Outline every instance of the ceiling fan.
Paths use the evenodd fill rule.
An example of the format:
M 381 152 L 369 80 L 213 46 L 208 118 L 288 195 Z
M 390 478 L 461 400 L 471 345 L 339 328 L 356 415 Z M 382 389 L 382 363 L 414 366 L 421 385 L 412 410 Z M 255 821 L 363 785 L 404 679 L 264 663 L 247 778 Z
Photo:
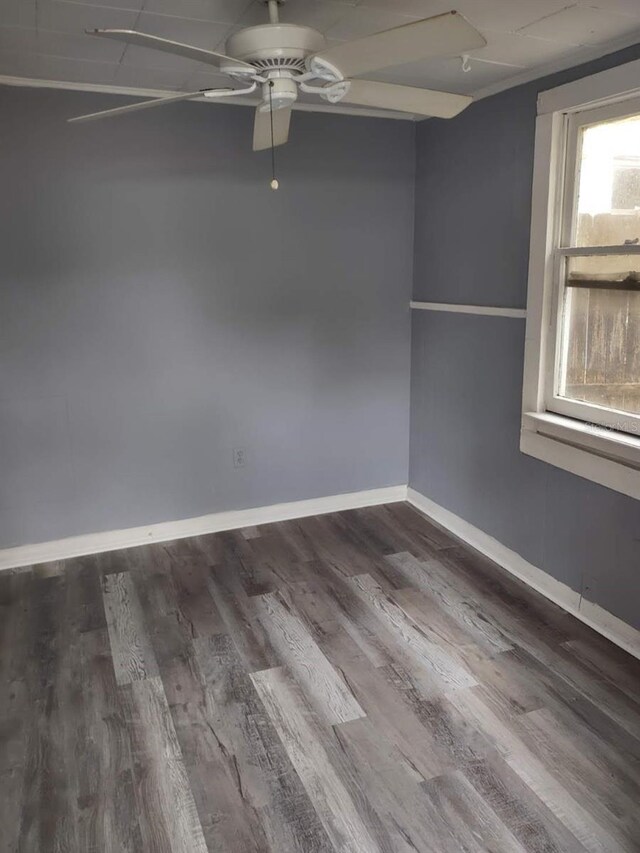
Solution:
M 300 91 L 318 96 L 329 104 L 346 103 L 433 117 L 452 118 L 472 102 L 471 97 L 426 89 L 360 79 L 361 74 L 432 57 L 460 55 L 486 44 L 485 39 L 464 17 L 454 11 L 414 22 L 353 41 L 327 47 L 324 36 L 312 28 L 280 22 L 278 6 L 286 0 L 262 0 L 268 8 L 270 23 L 239 30 L 228 38 L 223 54 L 130 30 L 114 29 L 87 30 L 88 34 L 167 52 L 212 65 L 240 85 L 236 88 L 207 89 L 144 101 L 140 103 L 71 118 L 69 122 L 81 122 L 110 117 L 196 98 L 219 99 L 252 93 L 259 89 L 262 99 L 255 112 L 253 147 L 256 151 L 284 144 L 288 140 L 291 111 Z

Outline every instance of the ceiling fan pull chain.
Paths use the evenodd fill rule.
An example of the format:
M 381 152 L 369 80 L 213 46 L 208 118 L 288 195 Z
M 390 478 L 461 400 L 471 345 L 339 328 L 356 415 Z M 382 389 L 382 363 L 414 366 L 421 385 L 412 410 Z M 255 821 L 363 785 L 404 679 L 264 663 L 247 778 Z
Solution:
M 271 134 L 271 154 L 272 172 L 271 189 L 276 191 L 279 187 L 279 183 L 276 177 L 275 152 L 274 135 L 273 105 L 272 96 L 272 89 L 274 85 L 273 81 L 269 80 L 269 87 L 270 122 Z

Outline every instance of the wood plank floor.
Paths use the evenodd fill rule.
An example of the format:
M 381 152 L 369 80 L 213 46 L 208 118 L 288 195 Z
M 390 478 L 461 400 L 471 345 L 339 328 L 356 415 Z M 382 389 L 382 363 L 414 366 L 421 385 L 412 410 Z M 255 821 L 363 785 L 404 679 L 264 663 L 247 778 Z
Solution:
M 81 558 L 0 575 L 0 852 L 59 853 L 259 853 L 386 853 L 504 851 L 546 853 L 640 851 L 640 663 L 440 530 L 406 504 L 392 504 Z

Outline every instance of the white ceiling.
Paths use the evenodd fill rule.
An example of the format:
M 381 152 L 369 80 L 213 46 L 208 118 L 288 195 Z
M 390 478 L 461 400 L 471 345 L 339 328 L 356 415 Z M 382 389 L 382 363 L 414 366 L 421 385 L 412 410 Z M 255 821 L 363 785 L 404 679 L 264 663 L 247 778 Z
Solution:
M 620 46 L 640 40 L 640 0 L 589 0 L 573 3 L 568 0 L 288 0 L 281 10 L 282 21 L 304 24 L 320 30 L 331 43 L 353 39 L 456 8 L 484 34 L 488 46 L 471 53 L 470 72 L 464 73 L 460 58 L 435 59 L 397 67 L 367 76 L 375 79 L 481 96 L 558 68 L 576 64 Z M 260 0 L 0 0 L 0 77 L 22 77 L 110 87 L 188 91 L 215 85 L 228 80 L 189 60 L 137 47 L 129 47 L 83 35 L 84 28 L 123 28 L 134 29 L 211 49 L 223 50 L 226 37 L 240 27 L 266 22 L 266 11 Z

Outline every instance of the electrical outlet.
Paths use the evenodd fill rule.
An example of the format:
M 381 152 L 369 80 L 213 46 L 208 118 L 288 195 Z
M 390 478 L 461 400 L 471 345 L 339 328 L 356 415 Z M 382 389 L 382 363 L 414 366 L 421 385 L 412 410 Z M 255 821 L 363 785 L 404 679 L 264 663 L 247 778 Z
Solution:
M 235 468 L 245 467 L 246 463 L 246 452 L 244 448 L 233 448 L 233 464 Z

